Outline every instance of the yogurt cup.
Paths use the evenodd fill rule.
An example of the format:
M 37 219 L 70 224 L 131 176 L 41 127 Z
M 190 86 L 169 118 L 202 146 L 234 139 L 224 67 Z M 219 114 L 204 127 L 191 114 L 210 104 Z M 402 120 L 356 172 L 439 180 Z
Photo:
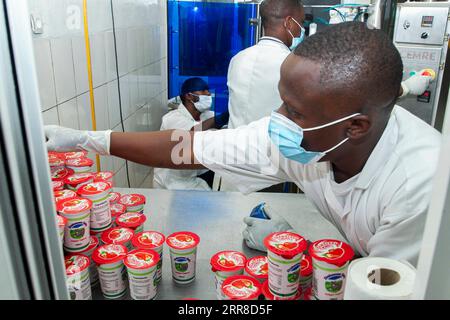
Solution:
M 71 169 L 76 173 L 85 173 L 90 172 L 92 171 L 92 167 L 94 163 L 93 160 L 90 159 L 86 157 L 84 158 L 75 158 L 69 159 L 65 161 L 65 165 L 66 167 Z
M 163 248 L 165 240 L 165 236 L 161 233 L 154 231 L 146 231 L 135 234 L 132 240 L 132 245 L 137 249 L 152 250 L 156 251 L 160 255 L 160 259 L 157 265 L 157 269 L 156 273 L 157 283 L 160 283 L 162 276 L 163 252 Z
M 312 243 L 309 249 L 309 253 L 312 259 L 313 269 L 313 293 L 316 299 L 321 300 L 342 300 L 344 295 L 344 291 L 347 274 L 348 266 L 354 255 L 354 252 L 350 245 L 338 240 L 328 239 L 323 239 Z
M 196 269 L 196 263 L 197 247 L 200 241 L 199 236 L 194 233 L 183 231 L 174 233 L 167 237 L 166 242 L 170 248 L 171 265 L 173 281 L 178 284 L 184 285 L 189 284 L 195 281 Z
M 67 286 L 70 296 L 70 300 L 92 300 L 92 295 L 89 274 L 90 259 L 84 255 L 78 254 L 74 254 L 65 257 L 65 264 L 67 279 Z
M 215 275 L 215 279 L 216 295 L 219 300 L 226 300 L 227 298 L 222 291 L 222 284 L 228 277 L 236 275 L 243 275 L 245 266 L 247 260 L 244 254 L 236 251 L 222 251 L 217 253 L 211 258 L 210 263 L 213 271 Z
M 118 202 L 121 196 L 121 194 L 117 192 L 110 192 L 109 199 L 108 197 L 110 204 L 119 204 Z
M 118 299 L 123 297 L 127 291 L 126 270 L 124 263 L 124 260 L 127 254 L 127 248 L 122 245 L 112 244 L 106 244 L 108 245 L 103 245 L 95 249 L 93 253 L 92 258 L 97 265 L 101 288 L 104 297 L 108 299 Z
M 76 173 L 74 174 L 69 176 L 65 178 L 64 182 L 70 190 L 75 191 L 82 186 L 89 183 L 93 182 L 93 177 L 92 173 Z
M 112 228 L 102 233 L 101 238 L 102 243 L 107 244 L 119 244 L 124 246 L 130 251 L 132 248 L 131 243 L 131 239 L 132 239 L 134 235 L 134 231 L 128 228 L 120 227 L 115 227 L 117 228 Z
M 110 204 L 108 198 L 111 187 L 105 182 L 92 182 L 82 186 L 78 188 L 77 192 L 81 197 L 86 198 L 91 200 L 93 204 L 91 216 L 91 229 L 94 233 L 98 233 L 108 229 L 111 227 L 111 217 Z
M 67 222 L 64 233 L 64 249 L 69 252 L 80 252 L 85 250 L 89 246 L 90 238 L 90 219 L 92 203 L 89 199 L 77 198 L 65 199 L 57 203 L 57 212 L 62 216 L 66 218 Z
M 159 253 L 153 250 L 136 249 L 128 253 L 124 261 L 124 263 L 127 268 L 131 298 L 135 300 L 152 300 L 156 298 L 157 292 L 157 273 L 156 275 L 157 266 L 160 260 Z
M 109 171 L 103 171 L 96 173 L 94 176 L 94 182 L 105 181 L 110 182 L 112 186 L 113 182 L 113 179 L 114 173 Z
M 268 280 L 267 280 L 262 283 L 262 293 L 266 301 L 267 300 L 280 300 L 273 295 L 269 288 L 269 284 Z M 303 296 L 303 292 L 301 287 L 299 287 L 297 294 L 293 300 L 302 300 Z
M 64 182 L 62 181 L 52 181 L 52 188 L 54 192 L 56 191 L 60 191 L 64 189 Z
M 74 171 L 70 169 L 63 167 L 62 168 L 58 168 L 51 171 L 51 180 L 54 181 L 64 181 L 64 179 L 73 174 L 74 174 Z
M 249 276 L 253 276 L 252 277 L 257 279 L 258 280 L 262 283 L 268 280 L 268 260 L 267 256 L 257 256 L 250 259 L 246 262 L 245 270 Z
M 94 251 L 98 246 L 99 245 L 99 241 L 97 237 L 93 236 L 91 236 L 89 245 L 87 249 L 81 253 L 89 258 L 91 263 L 89 267 L 90 280 L 91 286 L 96 286 L 99 282 L 99 278 L 96 264 L 95 263 L 92 259 L 92 255 Z
M 118 203 L 112 204 L 110 202 L 111 215 L 112 223 L 112 227 L 116 227 L 117 226 L 116 221 L 117 217 L 126 212 L 126 207 L 123 205 Z
M 298 292 L 300 265 L 303 253 L 307 246 L 305 239 L 300 235 L 290 232 L 277 232 L 269 235 L 265 238 L 264 243 L 268 251 L 269 273 L 268 277 L 270 290 L 277 300 L 294 300 Z
M 147 220 L 145 215 L 135 212 L 127 212 L 117 217 L 116 222 L 117 226 L 119 227 L 123 227 L 131 229 L 136 233 L 142 232 L 144 227 L 144 224 Z
M 51 172 L 54 172 L 55 170 L 62 169 L 65 167 L 65 161 L 60 158 L 56 156 L 52 156 L 51 158 L 50 156 L 48 160 Z
M 127 209 L 127 212 L 139 212 L 143 215 L 144 208 L 145 202 L 146 204 L 146 197 L 140 194 L 125 194 L 127 195 L 122 195 L 119 201 L 119 203 L 125 205 Z
M 56 159 L 60 159 L 64 160 L 63 155 L 64 154 L 53 151 L 49 151 L 48 154 L 48 158 L 49 160 Z
M 300 272 L 299 286 L 301 287 L 303 291 L 305 291 L 309 288 L 311 288 L 312 284 L 313 270 L 312 259 L 309 255 L 305 254 L 304 254 L 301 261 Z
M 88 152 L 84 151 L 76 151 L 74 152 L 69 152 L 61 153 L 60 156 L 63 160 L 67 160 L 81 158 L 86 158 L 88 154 Z
M 222 285 L 222 291 L 227 300 L 257 300 L 261 293 L 262 287 L 260 282 L 256 279 L 252 277 L 245 275 L 236 275 L 227 278 Z
M 64 233 L 65 227 L 67 223 L 67 219 L 66 218 L 59 215 L 57 215 L 57 222 L 59 233 L 61 244 L 62 245 L 64 241 Z
M 54 195 L 55 203 L 57 203 L 62 200 L 68 199 L 72 199 L 77 197 L 77 193 L 73 191 L 65 189 L 57 191 L 54 191 Z

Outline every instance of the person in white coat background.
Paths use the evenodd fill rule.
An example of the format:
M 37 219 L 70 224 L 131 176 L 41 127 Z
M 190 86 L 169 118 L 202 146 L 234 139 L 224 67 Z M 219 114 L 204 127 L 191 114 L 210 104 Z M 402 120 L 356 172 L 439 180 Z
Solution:
M 168 130 L 207 130 L 215 127 L 215 122 L 214 113 L 211 109 L 212 105 L 212 97 L 207 83 L 200 78 L 190 78 L 184 81 L 181 88 L 180 98 L 182 102 L 179 104 L 178 108 L 167 113 L 162 119 L 161 131 Z M 155 168 L 154 172 L 153 187 L 156 188 L 172 190 L 195 190 L 212 191 L 207 182 L 199 176 L 206 173 L 209 170 L 173 170 L 169 169 Z

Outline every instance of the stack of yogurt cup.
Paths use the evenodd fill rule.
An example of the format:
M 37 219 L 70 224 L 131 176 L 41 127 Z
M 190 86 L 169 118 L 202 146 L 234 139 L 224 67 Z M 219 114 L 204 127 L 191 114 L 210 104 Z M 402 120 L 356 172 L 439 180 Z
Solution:
M 354 252 L 351 246 L 341 241 L 332 239 L 324 239 L 313 242 L 309 248 L 309 253 L 312 259 L 313 269 L 313 294 L 315 299 L 320 300 L 342 300 L 344 295 L 344 291 L 348 268 L 350 262 L 354 256 Z
M 89 273 L 90 259 L 82 254 L 73 254 L 65 257 L 65 264 L 67 280 L 67 287 L 69 291 L 71 301 L 72 300 L 91 300 L 92 296 Z
M 91 286 L 96 286 L 99 282 L 99 278 L 96 264 L 95 263 L 92 258 L 92 255 L 94 251 L 99 245 L 99 241 L 97 237 L 92 237 L 91 235 L 89 246 L 83 251 L 81 253 L 86 256 L 90 259 L 89 273 Z
M 243 274 L 247 258 L 242 253 L 235 251 L 221 251 L 212 256 L 210 262 L 214 276 L 216 291 L 216 293 L 218 300 L 226 300 L 227 298 L 222 290 L 222 285 L 224 281 L 229 277 Z
M 84 198 L 91 200 L 93 204 L 92 208 L 91 221 L 90 219 L 91 227 L 91 232 L 95 234 L 101 233 L 111 227 L 111 215 L 110 204 L 108 199 L 111 187 L 108 183 L 102 181 L 98 182 L 92 182 L 84 185 L 78 188 L 77 191 L 78 195 Z
M 146 216 L 137 212 L 127 212 L 123 214 L 122 214 L 117 217 L 115 222 L 118 227 L 122 227 L 132 229 L 135 233 L 139 233 L 143 231 L 144 225 L 146 221 Z
M 128 253 L 124 261 L 128 274 L 130 293 L 131 298 L 135 300 L 154 300 L 157 295 L 158 286 L 157 277 L 157 266 L 160 260 L 160 256 L 159 253 L 153 250 L 140 249 L 136 249 Z

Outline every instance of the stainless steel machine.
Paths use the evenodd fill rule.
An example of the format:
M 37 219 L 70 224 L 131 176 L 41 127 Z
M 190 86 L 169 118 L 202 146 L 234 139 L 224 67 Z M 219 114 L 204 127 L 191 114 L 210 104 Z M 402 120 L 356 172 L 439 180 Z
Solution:
M 448 84 L 444 79 L 444 72 L 446 65 L 449 35 L 449 2 L 408 2 L 399 4 L 398 3 L 393 40 L 402 57 L 404 68 L 403 81 L 412 75 L 426 69 L 426 72 L 434 78 L 429 87 L 421 96 L 413 96 L 402 99 L 397 103 L 436 128 L 441 129 L 445 108 L 445 101 L 448 91 Z

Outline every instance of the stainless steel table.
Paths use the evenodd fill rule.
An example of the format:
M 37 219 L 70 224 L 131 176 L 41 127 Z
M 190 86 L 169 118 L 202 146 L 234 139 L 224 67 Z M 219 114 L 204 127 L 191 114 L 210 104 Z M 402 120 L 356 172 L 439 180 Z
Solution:
M 189 231 L 197 233 L 201 238 L 197 255 L 196 280 L 192 284 L 185 286 L 176 285 L 172 280 L 168 246 L 164 246 L 163 278 L 159 286 L 157 299 L 176 300 L 187 298 L 195 298 L 203 300 L 216 299 L 213 274 L 209 263 L 212 256 L 220 250 L 235 250 L 243 252 L 249 258 L 263 253 L 248 248 L 243 241 L 241 232 L 246 227 L 242 220 L 249 215 L 252 209 L 262 202 L 268 203 L 289 221 L 289 222 L 299 234 L 312 241 L 324 238 L 344 239 L 339 232 L 333 225 L 323 218 L 310 201 L 302 194 L 258 193 L 254 193 L 246 196 L 236 192 L 173 191 L 153 189 L 126 189 L 116 188 L 115 191 L 122 193 L 139 193 L 146 196 L 147 202 L 144 211 L 147 218 L 144 230 L 152 230 L 161 232 L 166 236 L 177 231 Z M 94 292 L 94 299 L 103 299 L 99 287 Z

